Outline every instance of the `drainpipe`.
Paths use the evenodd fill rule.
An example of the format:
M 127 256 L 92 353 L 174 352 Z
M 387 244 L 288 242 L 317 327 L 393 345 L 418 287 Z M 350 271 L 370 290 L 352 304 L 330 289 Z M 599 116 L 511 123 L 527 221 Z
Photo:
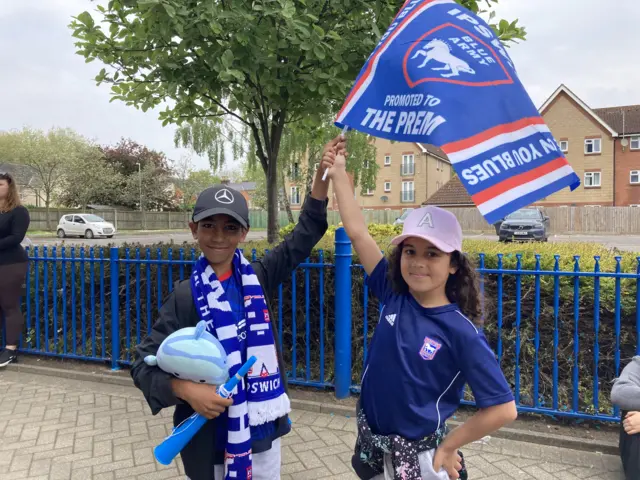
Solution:
M 613 205 L 615 208 L 616 204 L 616 175 L 617 171 L 616 158 L 616 137 L 613 137 Z

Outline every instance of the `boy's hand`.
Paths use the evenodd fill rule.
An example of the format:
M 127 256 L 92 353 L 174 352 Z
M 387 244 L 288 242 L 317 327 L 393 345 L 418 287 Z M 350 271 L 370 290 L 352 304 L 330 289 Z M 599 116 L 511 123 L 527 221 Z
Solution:
M 440 473 L 441 469 L 445 469 L 450 479 L 454 480 L 459 478 L 459 472 L 462 468 L 462 459 L 456 450 L 449 450 L 440 446 L 436 451 L 433 462 L 433 468 L 436 473 Z
M 324 182 L 322 179 L 326 170 L 330 170 L 333 165 L 336 155 L 341 152 L 346 155 L 346 139 L 341 135 L 339 135 L 326 144 L 323 150 L 322 158 L 320 163 L 312 189 L 311 196 L 319 200 L 324 200 L 327 196 L 329 187 L 328 182 Z
M 629 435 L 634 435 L 640 433 L 640 412 L 634 411 L 630 411 L 626 416 L 623 421 L 623 425 L 625 432 Z
M 217 387 L 212 385 L 202 384 L 197 384 L 186 380 L 172 379 L 172 386 L 174 393 L 188 403 L 196 412 L 210 420 L 217 417 L 233 404 L 233 400 L 220 397 L 216 392 Z

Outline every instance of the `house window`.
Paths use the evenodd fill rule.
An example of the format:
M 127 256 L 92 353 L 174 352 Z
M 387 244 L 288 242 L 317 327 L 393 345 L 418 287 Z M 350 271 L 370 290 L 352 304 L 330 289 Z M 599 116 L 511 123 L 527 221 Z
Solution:
M 414 189 L 414 181 L 406 181 L 402 183 L 401 202 L 405 203 L 414 202 L 414 198 L 415 194 Z
M 585 139 L 585 154 L 596 154 L 601 153 L 601 139 L 599 138 L 595 138 L 593 139 Z
M 290 203 L 293 205 L 300 205 L 300 187 L 296 186 L 292 186 L 294 187 L 291 187 L 291 194 Z
M 385 182 L 384 185 L 384 192 L 386 193 L 391 192 L 391 182 Z
M 560 146 L 560 150 L 564 153 L 567 153 L 569 148 L 569 144 L 568 140 L 561 140 L 559 146 Z
M 631 171 L 630 172 L 630 183 L 633 184 L 639 184 L 640 182 L 640 170 L 633 170 Z
M 630 140 L 630 149 L 633 150 L 639 150 L 640 148 L 640 136 L 635 136 L 637 137 L 631 137 Z
M 601 185 L 601 172 L 585 172 L 584 177 L 584 186 L 587 187 L 600 187 Z
M 414 175 L 415 166 L 414 157 L 413 153 L 408 155 L 402 155 L 401 176 L 407 176 Z
M 294 180 L 298 180 L 299 176 L 299 165 L 297 162 L 293 164 L 292 168 L 291 179 Z
M 363 189 L 362 191 L 362 195 L 365 196 L 370 196 L 374 195 L 375 191 L 370 189 Z
M 386 155 L 384 158 L 384 165 L 386 166 L 390 166 L 391 164 L 391 157 L 390 155 Z
M 440 181 L 436 181 L 436 191 L 440 189 L 441 187 Z

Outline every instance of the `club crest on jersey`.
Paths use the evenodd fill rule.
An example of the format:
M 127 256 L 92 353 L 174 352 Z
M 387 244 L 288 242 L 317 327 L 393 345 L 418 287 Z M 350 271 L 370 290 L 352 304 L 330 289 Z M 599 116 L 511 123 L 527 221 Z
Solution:
M 419 352 L 421 357 L 425 360 L 433 360 L 437 352 L 441 348 L 442 344 L 428 337 L 425 337 L 423 345 Z
M 441 82 L 480 87 L 514 83 L 513 79 L 492 46 L 464 28 L 451 23 L 447 23 L 437 27 L 426 33 L 413 43 L 405 55 L 403 65 L 405 79 L 411 88 L 425 82 Z

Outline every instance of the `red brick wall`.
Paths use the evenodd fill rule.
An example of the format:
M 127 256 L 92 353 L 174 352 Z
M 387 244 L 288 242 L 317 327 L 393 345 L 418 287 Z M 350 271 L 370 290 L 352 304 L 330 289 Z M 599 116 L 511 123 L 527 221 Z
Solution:
M 631 150 L 629 145 L 623 150 L 620 139 L 615 139 L 615 206 L 627 206 L 633 204 L 640 204 L 640 184 L 630 184 L 630 170 L 640 170 L 640 150 Z

